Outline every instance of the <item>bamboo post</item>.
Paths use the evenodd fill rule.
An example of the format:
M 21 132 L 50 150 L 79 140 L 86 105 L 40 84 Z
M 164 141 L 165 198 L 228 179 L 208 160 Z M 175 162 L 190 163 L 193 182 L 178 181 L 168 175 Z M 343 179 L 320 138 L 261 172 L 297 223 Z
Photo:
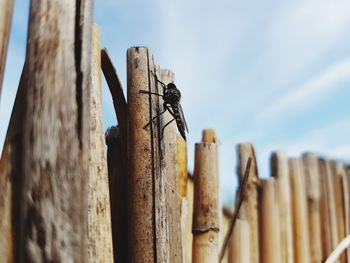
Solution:
M 321 235 L 322 248 L 324 257 L 322 258 L 323 262 L 332 251 L 332 243 L 331 224 L 331 220 L 329 210 L 330 203 L 329 198 L 329 194 L 328 190 L 327 181 L 326 161 L 319 158 L 318 163 L 319 170 L 320 176 L 321 192 L 320 207 L 320 211 L 322 211 L 321 229 L 322 237 Z
M 233 232 L 230 238 L 229 248 L 228 253 L 228 262 L 230 263 L 234 262 L 243 263 L 247 263 L 251 262 L 250 247 L 250 242 L 249 223 L 245 220 L 241 219 L 237 219 Z
M 167 231 L 168 225 L 164 216 L 166 213 L 166 199 L 164 193 L 164 179 L 160 172 L 160 147 L 159 142 L 160 138 L 159 133 L 159 119 L 153 122 L 147 127 L 144 126 L 159 112 L 159 104 L 158 97 L 153 95 L 140 93 L 140 90 L 145 90 L 157 93 L 154 77 L 150 72 L 154 69 L 153 58 L 149 50 L 143 47 L 128 48 L 127 58 L 128 90 L 128 120 L 129 134 L 128 138 L 129 192 L 129 258 L 130 262 L 166 262 L 169 257 L 169 245 L 167 239 Z
M 23 142 L 19 139 L 24 128 L 23 125 L 22 117 L 25 113 L 26 98 L 27 94 L 26 77 L 27 64 L 25 64 L 22 71 L 20 82 L 11 116 L 10 123 L 7 132 L 0 162 L 0 234 L 0 258 L 7 262 L 13 262 L 15 257 L 15 237 L 13 234 L 15 230 L 19 227 L 18 221 L 20 205 L 19 201 L 21 196 L 20 189 L 20 183 L 22 179 L 21 172 L 21 168 L 19 162 L 22 158 L 23 146 Z
M 344 200 L 343 199 L 344 205 L 344 209 L 345 217 L 344 215 L 345 225 L 345 236 L 346 236 L 350 235 L 350 204 L 349 200 L 350 198 L 349 185 L 348 178 L 346 174 L 346 169 L 344 166 L 344 173 L 341 178 L 342 192 L 343 192 Z M 350 261 L 350 248 L 347 248 L 346 251 L 347 262 L 349 263 Z
M 13 223 L 15 227 L 13 234 L 16 239 L 15 248 L 15 262 L 86 262 L 86 245 L 87 187 L 88 159 L 87 153 L 89 128 L 89 84 L 91 52 L 92 10 L 91 1 L 50 1 L 31 1 L 29 19 L 26 71 L 26 102 L 21 106 L 24 113 L 20 118 L 22 122 L 17 140 L 22 142 L 21 154 L 10 164 L 17 169 L 16 174 L 21 180 L 13 188 L 20 192 L 20 207 L 14 207 Z
M 342 184 L 342 179 L 345 175 L 345 170 L 343 164 L 339 162 L 333 161 L 331 163 L 331 170 L 332 168 L 334 187 L 335 199 L 336 217 L 337 221 L 338 239 L 337 245 L 346 237 L 345 232 L 345 221 L 344 200 L 344 194 Z M 347 262 L 347 258 L 345 253 L 343 253 L 340 257 L 340 262 Z
M 1 99 L 2 86 L 4 75 L 6 61 L 8 44 L 9 42 L 11 28 L 11 24 L 13 12 L 13 5 L 14 1 L 12 0 L 0 0 L 0 97 Z
M 288 169 L 288 162 L 286 157 L 283 152 L 274 152 L 271 157 L 271 165 L 272 177 L 276 178 L 276 183 L 278 199 L 279 213 L 280 230 L 281 248 L 281 263 L 294 263 L 293 244 L 293 236 L 292 213 L 291 193 L 289 176 Z
M 180 209 L 181 213 L 181 235 L 182 257 L 182 262 L 188 262 L 187 260 L 189 256 L 190 251 L 188 251 L 188 245 L 189 239 L 188 241 L 187 232 L 189 226 L 190 228 L 190 223 L 188 219 L 188 208 L 187 189 L 188 185 L 187 162 L 187 144 L 185 140 L 178 134 L 176 135 L 177 145 L 177 160 L 178 182 L 178 190 L 181 200 L 181 205 Z
M 246 195 L 246 199 L 244 202 L 240 211 L 240 218 L 247 220 L 249 224 L 251 245 L 251 257 L 252 263 L 256 263 L 259 262 L 259 240 L 258 217 L 258 213 L 257 209 L 258 205 L 258 195 L 257 188 L 259 180 L 258 176 L 258 172 L 254 149 L 252 144 L 247 143 L 237 145 L 238 159 L 238 175 L 240 182 L 243 178 L 244 170 L 249 157 L 251 157 L 252 161 L 249 178 L 247 186 Z
M 178 192 L 178 182 L 177 159 L 177 149 L 176 128 L 176 124 L 173 120 L 173 116 L 168 112 L 164 112 L 160 127 L 165 127 L 163 137 L 162 143 L 164 155 L 163 156 L 162 167 L 161 167 L 165 183 L 166 207 L 166 213 L 169 229 L 170 262 L 183 262 L 182 253 L 181 230 L 181 212 L 180 208 L 181 204 L 181 197 Z M 174 81 L 174 74 L 171 70 L 161 69 L 160 72 L 160 79 L 163 83 L 167 84 Z M 171 121 L 172 121 L 168 126 L 167 124 Z M 158 90 L 161 90 L 160 85 Z
M 118 127 L 111 127 L 106 133 L 106 141 L 108 148 L 107 153 L 108 169 L 109 187 L 111 207 L 112 230 L 114 257 L 114 262 L 129 262 L 128 255 L 128 230 L 129 226 L 128 215 L 128 173 L 127 169 L 128 165 L 127 152 L 127 105 L 120 80 L 116 70 L 106 49 L 101 49 L 101 66 L 111 94 L 116 115 L 118 122 Z
M 279 263 L 281 262 L 280 230 L 279 225 L 279 216 L 277 196 L 275 180 L 273 177 L 268 179 L 260 180 L 259 193 L 259 207 L 258 209 L 259 213 L 260 247 L 261 255 L 260 253 L 261 262 L 272 263 L 274 262 Z
M 195 159 L 194 182 L 194 197 L 193 220 L 193 225 L 192 229 L 193 237 L 193 241 L 192 262 L 211 263 L 218 262 L 218 243 L 219 221 L 218 184 L 217 150 L 217 143 L 206 143 L 204 142 L 195 144 Z
M 292 203 L 294 241 L 294 256 L 295 262 L 310 262 L 310 254 L 309 235 L 308 230 L 307 209 L 306 196 L 305 183 L 300 159 L 292 158 L 288 161 L 289 165 L 289 169 L 291 189 Z
M 102 116 L 102 96 L 101 61 L 99 42 L 99 30 L 97 25 L 93 26 L 93 42 L 92 49 L 93 51 L 91 77 L 91 89 L 90 104 L 91 114 L 89 158 L 88 201 L 88 262 L 113 262 L 113 255 L 112 238 L 111 223 L 110 204 L 108 184 L 108 179 L 107 162 L 104 149 L 105 145 L 105 141 L 103 129 Z
M 306 189 L 307 201 L 308 222 L 310 245 L 310 256 L 311 262 L 315 263 L 322 262 L 323 254 L 321 240 L 321 217 L 320 202 L 321 198 L 320 179 L 320 174 L 318 168 L 318 160 L 315 155 L 310 153 L 303 154 L 303 164 L 304 168 Z

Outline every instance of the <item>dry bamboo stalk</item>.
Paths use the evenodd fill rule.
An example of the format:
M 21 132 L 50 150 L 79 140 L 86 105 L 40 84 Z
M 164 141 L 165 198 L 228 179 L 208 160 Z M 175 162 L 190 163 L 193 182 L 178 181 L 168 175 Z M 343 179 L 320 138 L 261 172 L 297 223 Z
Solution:
M 187 162 L 187 144 L 185 140 L 184 140 L 178 133 L 176 137 L 177 141 L 177 160 L 178 182 L 178 191 L 181 198 L 181 208 L 180 206 L 181 214 L 181 234 L 182 254 L 183 262 L 187 262 L 188 254 L 189 253 L 188 248 L 188 243 L 189 241 L 187 237 L 187 230 L 191 222 L 188 219 L 188 208 L 187 189 L 188 185 Z
M 193 234 L 193 241 L 192 262 L 209 263 L 213 263 L 218 262 L 218 243 L 219 221 L 218 184 L 217 150 L 217 145 L 214 143 L 197 143 L 195 146 L 195 160 L 194 183 L 194 197 L 193 220 L 192 232 Z
M 320 211 L 322 211 L 321 216 L 322 220 L 321 221 L 321 234 L 322 232 L 321 240 L 323 253 L 323 257 L 322 260 L 324 261 L 328 255 L 332 252 L 332 244 L 331 225 L 330 220 L 331 222 L 329 211 L 329 202 L 327 182 L 326 168 L 326 164 L 325 160 L 319 159 L 318 162 L 320 177 L 320 185 L 321 192 L 320 207 Z
M 335 198 L 336 216 L 337 222 L 338 236 L 338 240 L 337 244 L 346 237 L 345 232 L 345 221 L 344 200 L 344 194 L 342 186 L 342 179 L 345 175 L 345 171 L 344 167 L 342 163 L 333 161 L 332 163 L 331 161 L 331 165 L 333 176 L 334 188 Z M 347 258 L 345 253 L 343 253 L 340 257 L 340 262 L 347 262 Z
M 292 213 L 291 192 L 290 187 L 290 183 L 288 171 L 288 164 L 286 156 L 283 152 L 274 152 L 271 157 L 271 167 L 272 175 L 276 180 L 277 192 L 278 198 L 280 230 L 281 242 L 281 263 L 294 263 L 293 244 L 293 236 Z
M 258 216 L 257 205 L 258 199 L 257 187 L 259 180 L 258 176 L 258 172 L 254 149 L 252 144 L 247 143 L 243 144 L 239 144 L 237 148 L 238 155 L 239 159 L 238 168 L 238 175 L 240 182 L 243 178 L 244 170 L 249 157 L 252 157 L 252 162 L 246 194 L 246 199 L 244 202 L 240 211 L 240 218 L 248 220 L 250 230 L 251 250 L 251 257 L 252 263 L 256 263 L 259 262 L 259 241 Z
M 93 26 L 93 42 L 92 49 L 93 51 L 91 75 L 91 86 L 90 107 L 91 111 L 90 142 L 89 152 L 88 205 L 88 227 L 87 231 L 88 237 L 88 258 L 87 262 L 113 262 L 113 253 L 111 223 L 110 204 L 108 184 L 108 179 L 107 162 L 105 154 L 105 142 L 102 119 L 102 92 L 101 67 L 101 61 L 99 41 L 99 30 L 97 25 Z
M 159 119 L 150 123 L 146 128 L 145 126 L 159 111 L 159 102 L 158 97 L 153 95 L 140 93 L 140 90 L 145 90 L 157 93 L 156 87 L 154 78 L 151 73 L 154 69 L 153 58 L 149 50 L 143 47 L 128 48 L 127 58 L 128 90 L 128 128 L 129 133 L 128 140 L 129 204 L 129 262 L 138 262 L 142 259 L 143 262 L 166 262 L 169 256 L 169 244 L 167 240 L 167 224 L 166 211 L 165 184 L 160 172 L 160 162 L 161 158 L 159 150 L 160 148 L 159 143 L 160 137 L 158 133 L 159 127 Z
M 212 129 L 205 129 L 204 131 L 203 129 L 202 136 L 202 142 L 209 142 L 216 143 L 217 141 L 216 134 L 214 130 Z
M 280 230 L 279 225 L 279 216 L 277 195 L 275 179 L 273 177 L 268 179 L 260 180 L 259 193 L 259 210 L 260 250 L 262 253 L 260 254 L 261 262 L 272 263 L 274 262 L 279 263 L 281 262 Z
M 336 202 L 335 191 L 335 187 L 334 183 L 332 170 L 330 161 L 325 160 L 325 169 L 326 181 L 327 189 L 328 205 L 329 211 L 328 211 L 330 219 L 330 229 L 332 246 L 331 249 L 332 250 L 337 246 L 339 241 L 337 216 Z
M 315 155 L 310 153 L 303 154 L 303 161 L 305 176 L 306 190 L 308 210 L 307 209 L 308 215 L 309 236 L 310 242 L 310 258 L 312 263 L 322 262 L 322 258 L 326 255 L 323 255 L 321 240 L 321 216 L 320 203 L 321 197 L 320 178 L 320 174 L 318 168 L 318 160 Z
M 344 215 L 345 225 L 345 236 L 346 236 L 350 235 L 350 204 L 349 200 L 350 196 L 348 179 L 346 175 L 346 169 L 345 172 L 341 178 L 342 189 L 344 198 L 343 203 L 344 201 L 344 209 L 345 217 Z M 350 261 L 350 248 L 347 248 L 346 251 L 347 263 L 349 263 Z
M 22 118 L 23 126 L 19 140 L 23 140 L 23 149 L 22 156 L 16 160 L 16 164 L 21 168 L 20 173 L 26 175 L 20 183 L 21 188 L 21 204 L 19 218 L 16 219 L 19 226 L 14 233 L 16 239 L 16 262 L 86 262 L 87 175 L 88 171 L 88 157 L 87 153 L 90 124 L 89 119 L 89 101 L 92 19 L 92 5 L 90 1 L 48 1 L 33 0 L 30 5 L 27 53 L 27 68 L 26 73 L 27 97 Z
M 2 86 L 5 68 L 7 53 L 8 46 L 10 35 L 11 28 L 11 24 L 13 12 L 13 5 L 14 1 L 12 0 L 0 0 L 0 97 L 1 99 Z
M 181 197 L 178 192 L 178 182 L 177 159 L 177 150 L 176 127 L 176 122 L 171 120 L 175 119 L 169 112 L 165 112 L 162 117 L 162 122 L 161 126 L 164 127 L 167 125 L 164 131 L 162 143 L 163 153 L 162 172 L 165 180 L 166 208 L 166 217 L 167 217 L 170 252 L 170 262 L 183 262 L 182 253 L 181 230 L 181 210 L 179 209 L 181 205 Z M 160 72 L 160 79 L 163 83 L 167 84 L 174 81 L 174 74 L 171 70 L 161 69 Z M 161 90 L 160 85 L 158 90 Z
M 22 117 L 25 113 L 26 97 L 27 93 L 26 78 L 26 63 L 23 68 L 22 74 L 13 109 L 9 126 L 7 132 L 0 163 L 0 234 L 0 258 L 9 263 L 14 261 L 15 251 L 15 239 L 13 233 L 16 228 L 20 227 L 18 220 L 20 205 L 19 201 L 21 196 L 20 190 L 21 173 L 21 168 L 18 164 L 22 157 L 23 147 L 23 141 L 19 139 L 23 130 L 23 124 Z
M 300 159 L 293 158 L 289 160 L 289 169 L 291 189 L 292 203 L 293 222 L 294 244 L 294 258 L 295 262 L 310 262 L 310 251 L 308 227 L 307 212 L 306 194 L 305 183 L 303 172 Z
M 228 253 L 228 262 L 231 263 L 235 262 L 240 263 L 251 263 L 250 246 L 249 223 L 245 220 L 241 219 L 237 219 L 237 221 L 233 230 L 233 232 L 230 238 L 229 248 Z

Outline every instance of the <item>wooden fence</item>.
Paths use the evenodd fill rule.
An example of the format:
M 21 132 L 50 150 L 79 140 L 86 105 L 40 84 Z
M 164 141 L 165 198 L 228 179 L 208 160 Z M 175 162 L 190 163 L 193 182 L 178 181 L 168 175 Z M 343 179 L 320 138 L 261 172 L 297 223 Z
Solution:
M 124 95 L 120 80 L 106 49 L 100 50 L 98 28 L 92 25 L 91 1 L 37 1 L 31 1 L 28 32 L 29 38 L 26 58 L 0 162 L 0 258 L 6 262 L 238 262 L 323 262 L 339 242 L 350 233 L 350 167 L 340 162 L 329 161 L 308 153 L 299 158 L 288 158 L 281 152 L 271 154 L 271 178 L 260 179 L 253 144 L 239 144 L 237 148 L 238 160 L 237 178 L 240 183 L 234 213 L 223 210 L 219 201 L 218 146 L 214 130 L 204 130 L 202 141 L 195 145 L 195 161 L 193 177 L 188 180 L 187 167 L 187 143 L 177 134 L 174 122 L 162 132 L 162 127 L 172 118 L 169 112 L 147 124 L 164 109 L 162 97 L 140 93 L 140 89 L 155 93 L 161 92 L 161 86 L 155 80 L 153 73 L 166 83 L 174 81 L 174 73 L 157 65 L 150 50 L 145 47 L 131 47 L 127 53 L 127 99 Z M 113 100 L 118 125 L 109 129 L 103 137 L 101 68 L 107 81 Z M 340 262 L 350 262 L 350 255 L 348 251 L 340 257 Z

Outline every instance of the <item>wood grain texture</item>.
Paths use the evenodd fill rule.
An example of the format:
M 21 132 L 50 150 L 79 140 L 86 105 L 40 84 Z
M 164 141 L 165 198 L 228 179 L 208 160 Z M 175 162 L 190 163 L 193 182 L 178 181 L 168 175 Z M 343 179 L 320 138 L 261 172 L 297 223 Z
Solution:
M 103 130 L 102 115 L 102 91 L 101 68 L 101 61 L 99 41 L 99 30 L 96 24 L 93 28 L 93 39 L 91 67 L 91 86 L 90 107 L 91 111 L 90 116 L 90 136 L 89 140 L 90 144 L 89 151 L 88 206 L 88 222 L 87 226 L 88 242 L 88 258 L 87 262 L 113 262 L 113 255 L 110 202 L 108 185 L 108 179 L 107 162 L 105 154 L 105 138 Z
M 0 0 L 0 97 L 1 99 L 2 86 L 4 75 L 6 61 L 8 45 L 10 36 L 11 24 L 13 12 L 13 8 L 14 2 L 13 0 Z
M 152 122 L 149 126 L 144 127 L 159 111 L 159 100 L 157 96 L 153 96 L 149 94 L 142 94 L 139 90 L 146 90 L 152 92 L 157 92 L 153 77 L 150 71 L 154 69 L 153 57 L 148 49 L 143 47 L 128 48 L 127 58 L 128 92 L 128 121 L 129 132 L 128 141 L 129 191 L 129 262 L 167 262 L 169 255 L 169 247 L 167 239 L 166 204 L 164 179 L 161 174 L 160 169 L 160 161 L 159 128 L 159 120 Z
M 162 117 L 161 122 L 161 127 L 172 121 L 164 130 L 163 139 L 161 143 L 163 155 L 161 165 L 161 171 L 163 175 L 165 184 L 163 184 L 165 188 L 166 202 L 166 214 L 168 227 L 170 256 L 169 260 L 174 263 L 183 261 L 182 254 L 181 229 L 181 197 L 178 192 L 178 171 L 176 129 L 176 122 L 171 120 L 175 119 L 169 112 L 165 112 Z M 161 69 L 160 72 L 160 80 L 167 85 L 169 83 L 174 81 L 174 74 L 171 70 Z M 157 90 L 161 90 L 160 84 Z M 159 110 L 162 110 L 161 106 Z
M 242 219 L 237 219 L 233 232 L 230 238 L 228 254 L 228 262 L 231 263 L 235 262 L 240 263 L 249 263 L 251 262 L 250 245 L 250 240 L 249 225 L 247 221 Z
M 312 263 L 317 263 L 322 261 L 323 255 L 321 240 L 321 216 L 320 205 L 321 195 L 320 178 L 320 174 L 318 168 L 318 160 L 315 155 L 310 153 L 303 154 L 303 162 L 305 178 L 308 212 L 308 224 L 309 228 L 310 248 L 310 259 Z
M 248 158 L 251 157 L 252 161 L 249 178 L 247 186 L 246 199 L 243 204 L 239 214 L 241 219 L 246 219 L 249 223 L 251 243 L 251 257 L 252 263 L 259 263 L 259 248 L 258 209 L 258 195 L 257 188 L 259 181 L 258 171 L 257 166 L 254 148 L 252 144 L 247 143 L 237 145 L 238 163 L 238 177 L 240 181 L 243 179 L 245 169 Z
M 211 263 L 218 262 L 219 226 L 219 207 L 218 184 L 217 150 L 217 143 L 197 143 L 195 146 L 195 159 L 194 182 L 194 193 L 193 216 L 193 224 L 192 228 L 193 238 L 192 262 Z
M 278 199 L 279 211 L 280 234 L 281 242 L 281 263 L 294 263 L 293 244 L 293 235 L 292 212 L 291 193 L 287 158 L 283 152 L 274 152 L 271 157 L 271 167 L 272 177 L 276 178 L 276 183 Z
M 279 215 L 278 202 L 277 198 L 276 183 L 274 178 L 267 179 L 261 180 L 259 188 L 259 219 L 260 243 L 260 251 L 263 251 L 260 255 L 260 262 L 265 263 L 277 263 L 281 262 L 281 243 L 280 238 Z
M 88 134 L 90 129 L 89 114 L 89 103 L 91 54 L 92 8 L 92 1 L 51 1 L 33 0 L 30 4 L 27 57 L 27 96 L 22 134 L 23 144 L 22 173 L 26 175 L 21 183 L 21 208 L 19 222 L 21 228 L 17 229 L 18 245 L 18 262 L 86 262 L 87 177 L 88 171 L 88 159 L 87 150 L 89 146 Z
M 307 213 L 307 207 L 306 194 L 305 183 L 301 161 L 300 159 L 292 158 L 288 160 L 289 168 L 289 172 L 291 188 L 293 221 L 294 247 L 294 256 L 295 262 L 310 262 L 310 250 L 309 235 Z

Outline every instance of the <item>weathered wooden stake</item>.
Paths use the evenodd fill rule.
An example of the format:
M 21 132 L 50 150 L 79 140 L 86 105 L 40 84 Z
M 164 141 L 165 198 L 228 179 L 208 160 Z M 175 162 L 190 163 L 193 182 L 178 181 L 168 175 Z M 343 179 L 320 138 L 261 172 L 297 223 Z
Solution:
M 161 171 L 165 180 L 161 185 L 165 186 L 166 204 L 166 213 L 169 235 L 170 256 L 169 261 L 175 263 L 183 261 L 182 254 L 181 229 L 181 197 L 178 192 L 177 150 L 176 127 L 176 122 L 171 120 L 175 119 L 169 112 L 165 112 L 161 122 L 161 129 L 165 126 L 162 143 L 163 149 L 162 164 Z M 167 84 L 174 81 L 174 73 L 169 70 L 161 69 L 160 72 L 160 79 L 163 83 Z M 158 90 L 162 90 L 160 84 Z M 168 126 L 167 124 L 171 121 L 172 121 Z
M 17 194 L 13 208 L 13 217 L 15 244 L 15 262 L 86 262 L 86 238 L 88 158 L 87 152 L 89 128 L 89 101 L 92 17 L 92 1 L 48 1 L 32 0 L 30 6 L 27 54 L 25 75 L 26 85 L 26 98 L 20 109 L 24 113 L 17 121 L 21 123 L 15 140 L 21 143 L 21 151 L 11 164 L 15 169 L 11 175 L 13 193 Z
M 271 157 L 271 167 L 272 177 L 276 178 L 276 183 L 278 199 L 279 213 L 280 232 L 281 246 L 281 263 L 294 263 L 293 244 L 293 235 L 292 214 L 291 193 L 287 158 L 283 152 L 274 152 Z
M 321 230 L 322 235 L 321 238 L 323 254 L 324 255 L 322 260 L 324 261 L 332 251 L 332 242 L 331 225 L 331 221 L 330 217 L 329 208 L 330 203 L 329 202 L 327 182 L 326 167 L 326 161 L 321 159 L 318 160 L 318 165 L 320 176 L 321 192 L 320 207 L 320 211 L 322 211 Z
M 289 169 L 291 189 L 292 205 L 293 222 L 294 244 L 294 258 L 295 262 L 310 262 L 310 253 L 309 234 L 308 229 L 307 208 L 306 197 L 305 182 L 302 168 L 300 159 L 293 158 L 289 160 Z
M 155 95 L 140 93 L 140 90 L 144 90 L 157 93 L 154 76 L 150 73 L 154 70 L 153 58 L 149 50 L 143 47 L 136 47 L 128 49 L 127 57 L 128 105 L 129 112 L 128 116 L 129 126 L 128 146 L 129 156 L 128 162 L 129 170 L 129 262 L 166 262 L 169 257 L 169 246 L 167 232 L 168 226 L 166 220 L 166 200 L 164 190 L 166 186 L 160 170 L 161 159 L 160 152 L 159 118 L 146 127 L 145 126 L 159 111 L 159 98 Z
M 197 143 L 195 146 L 195 160 L 194 183 L 194 197 L 193 220 L 193 225 L 192 229 L 193 235 L 193 241 L 192 262 L 199 262 L 203 263 L 207 262 L 213 263 L 218 262 L 218 243 L 219 221 L 219 215 L 218 178 L 217 155 L 217 143 Z
M 238 176 L 240 181 L 242 180 L 244 175 L 244 171 L 248 158 L 251 157 L 252 159 L 252 164 L 250 169 L 250 173 L 247 188 L 246 195 L 246 199 L 244 202 L 240 211 L 240 218 L 247 220 L 249 224 L 251 245 L 251 257 L 252 263 L 259 263 L 259 238 L 258 217 L 258 213 L 257 209 L 258 205 L 258 195 L 257 188 L 259 181 L 258 172 L 254 149 L 252 144 L 247 143 L 237 145 L 238 161 Z
M 0 97 L 1 99 L 2 86 L 5 68 L 7 53 L 8 44 L 10 36 L 11 25 L 13 10 L 13 0 L 0 0 Z
M 306 190 L 307 201 L 308 209 L 307 208 L 308 216 L 308 221 L 310 244 L 310 259 L 312 263 L 322 262 L 323 254 L 321 240 L 321 216 L 320 205 L 321 195 L 320 178 L 320 174 L 318 168 L 318 160 L 315 155 L 310 153 L 303 154 L 303 163 L 305 176 Z
M 234 262 L 243 263 L 247 263 L 251 262 L 250 248 L 250 244 L 249 223 L 245 220 L 241 219 L 237 219 L 237 221 L 233 230 L 230 240 L 228 254 L 228 261 L 229 263 Z
M 113 262 L 113 255 L 110 202 L 108 184 L 108 179 L 107 162 L 105 154 L 105 139 L 103 130 L 102 115 L 102 92 L 101 67 L 101 55 L 99 43 L 99 30 L 97 25 L 93 26 L 93 51 L 91 75 L 91 86 L 90 107 L 91 111 L 89 159 L 88 200 L 88 262 Z
M 273 177 L 268 179 L 260 180 L 259 193 L 259 210 L 260 250 L 263 253 L 260 253 L 260 258 L 262 263 L 277 263 L 281 262 L 280 230 L 279 223 L 279 215 L 277 195 L 275 180 Z

